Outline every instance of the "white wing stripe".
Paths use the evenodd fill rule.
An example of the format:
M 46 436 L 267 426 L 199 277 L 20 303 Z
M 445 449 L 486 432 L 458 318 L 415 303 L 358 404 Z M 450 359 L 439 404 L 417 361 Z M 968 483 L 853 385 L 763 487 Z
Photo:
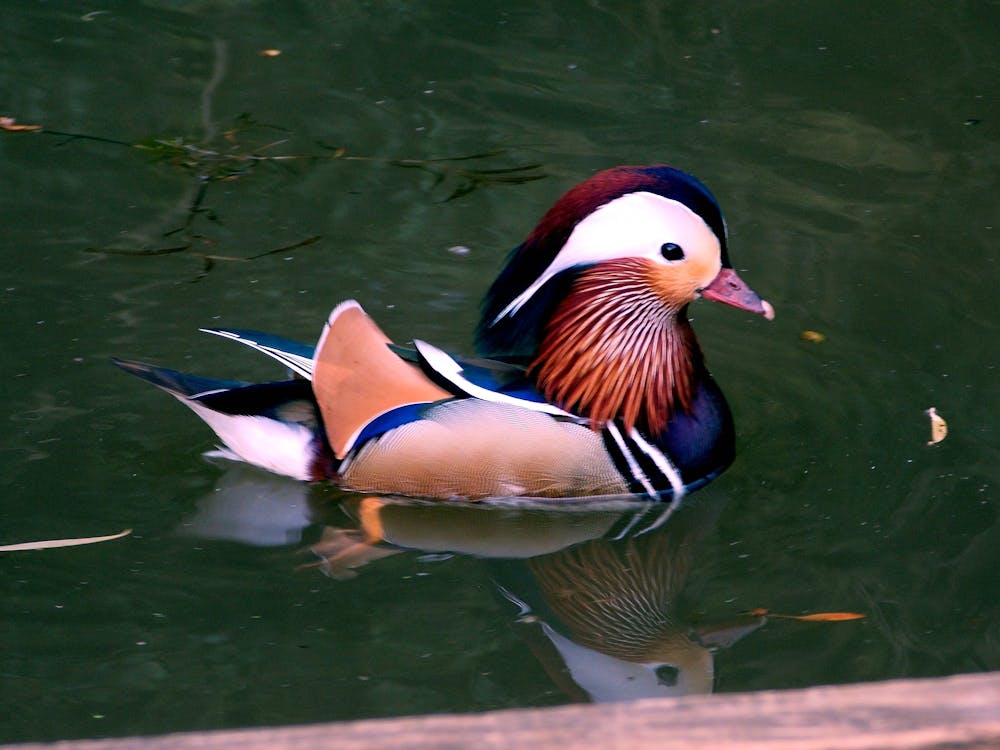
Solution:
M 514 405 L 533 411 L 579 419 L 576 415 L 567 412 L 552 404 L 532 401 L 502 394 L 477 385 L 462 377 L 462 366 L 445 352 L 422 340 L 414 340 L 414 345 L 420 356 L 432 370 L 469 396 L 490 402 Z
M 295 372 L 310 380 L 311 380 L 314 366 L 314 360 L 273 347 L 261 344 L 251 339 L 243 337 L 236 333 L 224 330 L 202 328 L 201 331 L 222 337 L 245 345 L 271 357 Z
M 648 478 L 639 466 L 631 452 L 626 445 L 623 438 L 616 425 L 612 422 L 607 422 L 605 428 L 614 440 L 626 462 L 634 479 L 641 483 L 649 496 L 655 497 L 657 493 Z
M 655 463 L 657 467 L 670 482 L 673 492 L 673 502 L 678 502 L 686 493 L 686 488 L 678 470 L 670 460 L 668 456 L 644 439 L 634 427 L 629 432 L 629 436 L 643 452 Z

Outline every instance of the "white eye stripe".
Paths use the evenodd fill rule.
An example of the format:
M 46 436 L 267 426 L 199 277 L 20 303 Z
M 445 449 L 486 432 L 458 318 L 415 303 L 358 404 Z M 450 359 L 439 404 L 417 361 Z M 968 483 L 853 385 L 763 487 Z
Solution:
M 665 242 L 672 242 L 684 248 L 687 258 L 695 254 L 713 252 L 717 258 L 721 252 L 719 240 L 701 217 L 682 203 L 653 193 L 633 192 L 620 197 L 602 206 L 578 223 L 563 247 L 542 274 L 495 317 L 491 324 L 516 313 L 546 283 L 560 273 L 571 268 L 626 257 L 643 257 L 663 265 L 674 265 L 679 261 L 667 261 L 659 251 Z

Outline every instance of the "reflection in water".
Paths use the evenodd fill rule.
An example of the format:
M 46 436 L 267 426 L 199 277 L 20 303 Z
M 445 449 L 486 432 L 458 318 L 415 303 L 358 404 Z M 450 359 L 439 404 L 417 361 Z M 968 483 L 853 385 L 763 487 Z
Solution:
M 281 546 L 300 542 L 303 530 L 312 524 L 307 487 L 275 475 L 271 476 L 252 467 L 226 461 L 227 470 L 222 474 L 213 491 L 199 503 L 197 512 L 183 523 L 180 529 L 182 534 L 211 539 L 237 541 L 256 546 Z
M 528 561 L 542 597 L 538 612 L 547 607 L 554 617 L 536 620 L 527 604 L 522 604 L 522 627 L 537 627 L 559 655 L 574 683 L 595 701 L 617 700 L 650 696 L 711 692 L 714 672 L 712 654 L 672 613 L 675 598 L 687 576 L 689 556 L 684 545 L 673 544 L 668 528 L 645 537 L 631 537 L 621 541 L 597 540 Z M 543 653 L 547 643 L 536 645 L 536 653 Z
M 238 466 L 229 471 L 183 527 L 183 533 L 265 546 L 297 543 L 308 525 L 319 524 L 321 537 L 309 547 L 323 573 L 334 579 L 353 578 L 361 566 L 407 551 L 464 554 L 483 559 L 502 602 L 512 607 L 514 628 L 561 690 L 574 700 L 607 701 L 712 692 L 714 675 L 713 649 L 729 645 L 763 624 L 764 617 L 738 616 L 734 621 L 695 628 L 676 617 L 676 601 L 686 582 L 696 544 L 716 520 L 720 503 L 709 495 L 672 514 L 670 506 L 622 500 L 533 507 L 420 502 L 397 498 L 338 496 L 336 503 L 309 500 L 309 487 Z
M 714 508 L 696 505 L 672 516 L 670 522 L 645 533 L 640 529 L 616 538 L 597 538 L 526 561 L 530 576 L 522 577 L 520 590 L 508 577 L 499 587 L 503 595 L 518 607 L 517 627 L 552 678 L 570 697 L 598 702 L 711 692 L 714 678 L 713 648 L 730 644 L 763 624 L 763 617 L 746 617 L 726 624 L 695 629 L 676 616 L 676 601 L 687 579 L 696 542 L 715 518 Z

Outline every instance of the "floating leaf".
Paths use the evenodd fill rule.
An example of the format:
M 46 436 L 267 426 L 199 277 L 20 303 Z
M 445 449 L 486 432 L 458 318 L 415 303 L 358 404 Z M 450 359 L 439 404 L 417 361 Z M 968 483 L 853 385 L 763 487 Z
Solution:
M 856 620 L 865 618 L 865 615 L 851 612 L 833 612 L 817 613 L 805 615 L 793 615 L 773 613 L 766 609 L 762 608 L 756 608 L 744 613 L 753 616 L 795 620 L 806 622 L 835 622 Z
M 271 57 L 275 57 L 281 55 L 282 51 L 279 49 L 264 49 L 259 52 L 260 56 Z
M 929 407 L 925 412 L 930 419 L 931 431 L 931 438 L 927 444 L 932 445 L 939 443 L 945 439 L 948 433 L 948 426 L 946 421 L 939 415 L 934 407 Z
M 812 330 L 803 330 L 800 335 L 800 339 L 813 343 L 822 343 L 826 338 L 825 334 Z
M 24 551 L 57 548 L 93 544 L 118 539 L 131 534 L 133 530 L 129 528 L 112 535 L 94 537 L 61 539 L 55 540 L 46 540 L 0 546 L 0 552 Z
M 808 615 L 792 616 L 785 616 L 786 618 L 800 621 L 819 622 L 834 622 L 864 619 L 865 615 L 857 613 L 847 612 L 827 612 L 825 613 L 817 613 Z M 773 618 L 778 615 L 772 615 Z
M 16 124 L 15 118 L 4 116 L 0 116 L 0 130 L 3 130 L 13 132 L 34 131 L 41 130 L 43 126 L 39 125 L 30 125 Z

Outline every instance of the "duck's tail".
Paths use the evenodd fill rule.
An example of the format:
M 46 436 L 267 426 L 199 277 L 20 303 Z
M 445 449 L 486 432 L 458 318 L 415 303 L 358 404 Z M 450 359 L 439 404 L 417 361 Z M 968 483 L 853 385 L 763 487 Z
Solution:
M 329 452 L 315 399 L 309 381 L 301 379 L 258 384 L 207 378 L 135 361 L 114 358 L 112 362 L 120 368 L 168 392 L 197 414 L 212 429 L 222 442 L 221 455 L 301 480 L 316 480 L 326 475 L 320 468 L 328 462 L 323 460 Z

